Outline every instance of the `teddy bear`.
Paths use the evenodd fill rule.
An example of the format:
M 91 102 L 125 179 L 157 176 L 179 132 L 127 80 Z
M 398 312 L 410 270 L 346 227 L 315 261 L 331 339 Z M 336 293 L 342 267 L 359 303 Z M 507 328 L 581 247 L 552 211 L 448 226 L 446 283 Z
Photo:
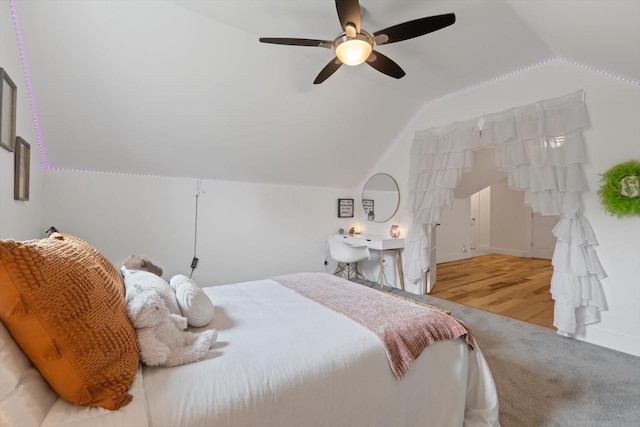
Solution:
M 203 359 L 217 339 L 217 331 L 213 329 L 207 330 L 197 333 L 186 331 L 187 319 L 179 315 L 171 313 L 166 306 L 162 297 L 154 290 L 144 290 L 140 289 L 127 304 L 128 315 L 137 335 L 141 360 L 148 366 L 157 366 L 170 367 L 195 362 Z
M 148 257 L 131 254 L 123 263 L 121 270 L 125 287 L 125 298 L 128 303 L 139 291 L 153 289 L 162 297 L 166 306 L 172 314 L 184 315 L 180 309 L 176 298 L 176 294 L 169 284 L 162 277 L 163 269 L 155 264 Z
M 134 254 L 131 254 L 123 263 L 123 267 L 129 270 L 140 270 L 149 272 L 158 275 L 156 276 L 162 277 L 163 273 L 163 269 L 159 266 L 155 265 L 148 257 Z
M 125 292 L 127 303 L 141 290 L 153 289 L 158 292 L 163 299 L 170 312 L 183 316 L 187 319 L 188 325 L 194 327 L 204 327 L 212 321 L 214 316 L 214 306 L 211 300 L 197 283 L 189 277 L 181 274 L 174 275 L 168 283 L 162 277 L 163 269 L 144 256 L 132 254 L 123 263 L 121 270 L 125 285 Z

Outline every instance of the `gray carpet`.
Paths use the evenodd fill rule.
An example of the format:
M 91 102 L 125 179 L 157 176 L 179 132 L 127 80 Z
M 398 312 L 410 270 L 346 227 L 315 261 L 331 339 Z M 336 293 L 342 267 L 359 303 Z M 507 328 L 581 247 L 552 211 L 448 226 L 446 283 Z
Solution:
M 405 292 L 393 290 L 398 294 L 450 310 L 454 316 L 467 324 L 476 338 L 494 376 L 499 398 L 501 427 L 537 427 L 546 426 L 573 427 L 610 426 L 615 427 L 640 426 L 640 358 L 557 335 L 553 330 L 515 320 L 425 295 L 415 295 Z

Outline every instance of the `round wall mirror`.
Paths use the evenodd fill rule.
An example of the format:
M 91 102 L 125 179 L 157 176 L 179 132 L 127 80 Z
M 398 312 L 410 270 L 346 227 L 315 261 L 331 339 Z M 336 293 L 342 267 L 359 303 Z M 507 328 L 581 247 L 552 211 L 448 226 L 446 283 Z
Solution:
M 368 220 L 379 223 L 383 223 L 391 219 L 398 209 L 400 196 L 399 193 L 399 188 L 396 181 L 389 175 L 385 173 L 379 173 L 372 176 L 365 185 L 362 192 L 362 204 L 364 212 Z

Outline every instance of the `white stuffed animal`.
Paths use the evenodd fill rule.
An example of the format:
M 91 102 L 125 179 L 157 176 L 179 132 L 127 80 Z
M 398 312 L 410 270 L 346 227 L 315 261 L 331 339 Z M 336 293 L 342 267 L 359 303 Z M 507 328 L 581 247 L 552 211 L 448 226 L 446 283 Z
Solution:
M 202 359 L 217 340 L 217 331 L 212 329 L 198 333 L 194 333 L 184 330 L 187 326 L 187 318 L 170 313 L 161 296 L 155 290 L 146 290 L 136 294 L 128 303 L 128 314 L 137 334 L 141 359 L 147 366 L 159 366 L 170 367 L 194 362 Z
M 186 317 L 189 325 L 195 327 L 202 327 L 207 325 L 213 320 L 214 314 L 214 306 L 211 300 L 195 281 L 184 275 L 179 274 L 170 279 L 170 286 L 175 292 L 176 300 L 182 315 Z

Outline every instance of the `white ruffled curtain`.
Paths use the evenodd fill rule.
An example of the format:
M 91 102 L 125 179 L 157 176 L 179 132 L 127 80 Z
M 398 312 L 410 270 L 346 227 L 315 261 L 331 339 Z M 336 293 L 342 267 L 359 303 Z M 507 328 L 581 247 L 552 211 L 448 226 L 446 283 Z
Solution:
M 583 216 L 582 193 L 586 188 L 582 166 L 584 159 L 584 143 L 582 132 L 589 124 L 582 90 L 569 95 L 524 106 L 439 128 L 416 132 L 411 149 L 408 208 L 412 223 L 407 233 L 404 256 L 406 281 L 420 281 L 428 269 L 429 229 L 439 221 L 442 208 L 453 204 L 454 191 L 463 173 L 472 169 L 473 150 L 495 146 L 496 166 L 508 173 L 509 188 L 525 191 L 525 203 L 543 215 L 558 215 L 562 217 L 553 231 L 557 241 L 552 262 L 554 269 L 551 285 L 552 296 L 555 301 L 554 325 L 562 335 L 573 336 L 578 325 L 599 322 L 599 311 L 607 309 L 600 280 L 606 276 L 595 253 L 596 239 L 587 218 Z M 478 128 L 481 120 L 484 129 Z

